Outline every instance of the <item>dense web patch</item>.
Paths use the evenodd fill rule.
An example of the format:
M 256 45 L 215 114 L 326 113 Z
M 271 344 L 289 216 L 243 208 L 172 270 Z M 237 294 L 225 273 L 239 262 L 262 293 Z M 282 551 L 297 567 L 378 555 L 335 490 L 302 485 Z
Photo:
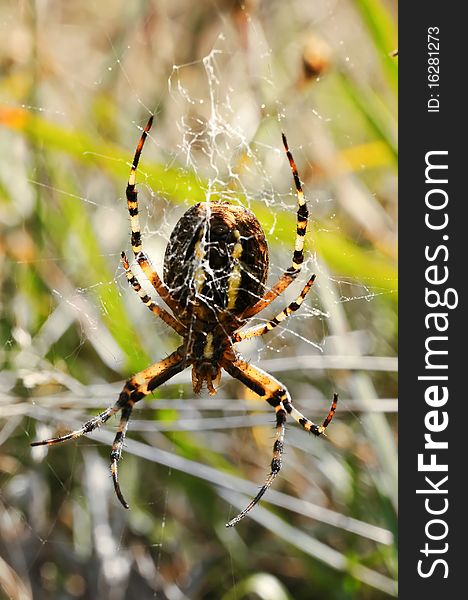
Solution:
M 275 235 L 277 215 L 286 212 L 295 215 L 295 199 L 291 189 L 291 181 L 280 139 L 281 126 L 284 110 L 279 109 L 275 115 L 265 115 L 273 122 L 277 122 L 278 145 L 269 145 L 261 140 L 251 143 L 255 128 L 261 127 L 261 122 L 252 123 L 250 131 L 245 127 L 249 122 L 246 113 L 259 111 L 254 107 L 245 106 L 245 90 L 233 90 L 223 73 L 223 68 L 228 62 L 228 52 L 221 49 L 224 39 L 220 36 L 216 47 L 199 62 L 188 65 L 175 65 L 167 83 L 171 99 L 179 108 L 181 115 L 176 124 L 181 138 L 174 160 L 190 168 L 198 176 L 202 189 L 208 212 L 210 202 L 219 199 L 251 208 L 255 214 L 255 208 L 261 206 L 269 215 L 267 235 L 273 246 L 279 241 Z M 293 242 L 295 233 L 291 226 L 289 248 L 284 239 L 280 242 L 281 253 L 273 251 L 272 275 L 276 276 L 286 269 L 290 246 Z M 195 69 L 202 69 L 205 75 L 205 96 L 190 89 L 190 73 Z M 327 318 L 327 313 L 309 303 L 293 318 L 302 320 L 308 317 Z M 322 342 L 300 334 L 293 329 L 292 334 L 320 351 Z M 308 253 L 304 273 L 309 272 L 318 266 L 315 255 Z M 283 337 L 285 331 L 291 331 L 289 322 L 272 333 L 273 338 Z M 257 348 L 258 359 L 268 345 L 266 341 Z M 208 231 L 204 230 L 200 238 L 203 246 L 206 242 Z M 264 321 L 265 316 L 258 316 L 259 322 Z M 278 176 L 278 171 L 283 176 L 282 181 Z M 157 133 L 152 133 L 153 138 L 157 139 Z M 309 232 L 309 244 L 313 233 Z M 291 289 L 290 299 L 295 293 Z M 203 271 L 207 264 L 200 266 Z M 197 273 L 197 267 L 191 271 Z

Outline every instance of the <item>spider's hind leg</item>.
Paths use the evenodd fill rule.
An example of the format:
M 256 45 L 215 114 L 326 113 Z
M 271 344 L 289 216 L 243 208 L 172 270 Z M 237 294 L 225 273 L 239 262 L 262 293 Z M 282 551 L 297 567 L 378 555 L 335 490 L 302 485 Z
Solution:
M 226 524 L 227 528 L 233 526 L 246 516 L 251 509 L 258 503 L 279 473 L 281 466 L 281 457 L 284 445 L 284 431 L 287 413 L 291 415 L 303 428 L 318 436 L 323 434 L 332 419 L 336 409 L 338 398 L 336 393 L 330 410 L 322 425 L 317 425 L 302 415 L 297 409 L 293 407 L 290 395 L 286 388 L 275 378 L 259 368 L 255 367 L 239 357 L 233 360 L 230 356 L 226 355 L 222 362 L 222 366 L 230 375 L 243 383 L 250 389 L 265 399 L 276 411 L 276 437 L 273 449 L 273 459 L 271 463 L 271 470 L 259 492 L 242 512 Z
M 245 509 L 225 525 L 230 528 L 235 525 L 246 516 L 259 501 L 271 485 L 280 471 L 282 464 L 281 458 L 284 447 L 284 438 L 286 417 L 287 413 L 279 396 L 283 394 L 284 390 L 279 382 L 260 369 L 252 366 L 245 361 L 239 358 L 235 361 L 231 361 L 226 357 L 222 363 L 223 368 L 233 377 L 240 381 L 253 391 L 264 398 L 270 405 L 274 407 L 276 415 L 276 432 L 275 441 L 273 447 L 273 455 L 270 468 L 270 472 L 267 476 L 264 483 L 257 494 L 250 502 Z M 289 399 L 289 394 L 286 393 Z
M 129 400 L 126 405 L 122 410 L 121 418 L 119 424 L 117 433 L 114 439 L 110 456 L 110 468 L 115 492 L 122 505 L 128 510 L 129 506 L 122 494 L 118 480 L 118 471 L 117 464 L 121 457 L 126 433 L 129 420 L 135 401 Z
M 276 477 L 279 473 L 282 465 L 281 458 L 284 447 L 284 438 L 286 417 L 286 413 L 282 405 L 280 404 L 275 408 L 276 414 L 276 438 L 273 447 L 273 455 L 271 463 L 271 470 L 264 483 L 255 497 L 250 502 L 244 510 L 226 524 L 226 527 L 230 527 L 234 526 L 248 514 L 253 507 L 257 504 L 273 482 Z
M 282 400 L 285 409 L 305 430 L 310 432 L 317 436 L 323 435 L 327 427 L 331 421 L 335 413 L 338 400 L 338 394 L 335 393 L 333 399 L 329 412 L 322 425 L 318 425 L 306 417 L 293 406 L 290 398 Z

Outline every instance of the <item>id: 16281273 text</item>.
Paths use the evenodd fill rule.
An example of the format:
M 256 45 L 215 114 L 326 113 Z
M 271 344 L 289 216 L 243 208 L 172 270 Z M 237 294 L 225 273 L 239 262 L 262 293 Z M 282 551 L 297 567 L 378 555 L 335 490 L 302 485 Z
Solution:
M 439 27 L 434 26 L 427 29 L 427 83 L 429 91 L 429 97 L 427 103 L 427 112 L 432 113 L 438 113 L 440 109 L 439 81 L 440 77 L 440 59 L 439 55 L 440 51 Z

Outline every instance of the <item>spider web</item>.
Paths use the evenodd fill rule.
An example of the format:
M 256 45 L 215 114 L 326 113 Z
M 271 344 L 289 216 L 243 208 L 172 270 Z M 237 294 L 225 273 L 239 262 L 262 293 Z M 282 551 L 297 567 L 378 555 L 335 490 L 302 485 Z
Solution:
M 164 250 L 176 221 L 195 200 L 208 202 L 217 196 L 266 216 L 262 223 L 270 246 L 270 285 L 290 266 L 294 243 L 297 202 L 290 170 L 281 142 L 281 131 L 285 130 L 303 181 L 311 214 L 303 273 L 274 306 L 255 318 L 252 324 L 264 323 L 297 297 L 311 271 L 318 274 L 317 284 L 302 309 L 264 338 L 242 343 L 242 356 L 287 382 L 301 411 L 314 416 L 322 414 L 334 384 L 324 384 L 323 369 L 349 368 L 353 358 L 365 369 L 366 362 L 358 360 L 371 349 L 372 341 L 364 326 L 349 331 L 343 322 L 345 306 L 373 301 L 385 290 L 331 275 L 315 246 L 314 232 L 334 231 L 335 213 L 341 209 L 329 190 L 307 184 L 316 165 L 317 147 L 302 131 L 311 126 L 321 141 L 329 118 L 313 106 L 297 118 L 298 105 L 291 101 L 273 58 L 274 49 L 254 22 L 256 33 L 255 56 L 244 57 L 230 27 L 224 26 L 201 59 L 166 68 L 157 103 L 147 101 L 144 84 L 130 66 L 134 47 L 119 48 L 109 38 L 107 42 L 116 58 L 105 67 L 110 74 L 118 72 L 125 95 L 134 105 L 122 146 L 128 149 L 127 167 L 145 118 L 153 112 L 157 117 L 144 150 L 137 179 L 144 248 L 161 275 Z M 110 589 L 113 598 L 124 597 L 131 573 L 136 571 L 153 591 L 154 597 L 185 598 L 182 588 L 164 571 L 165 557 L 172 553 L 171 538 L 174 518 L 183 503 L 172 482 L 176 471 L 191 473 L 215 485 L 226 502 L 226 521 L 255 492 L 270 459 L 272 413 L 224 377 L 217 398 L 192 398 L 188 370 L 159 392 L 158 399 L 138 408 L 129 429 L 128 455 L 165 465 L 157 499 L 142 501 L 130 530 L 147 534 L 145 512 L 153 509 L 160 514 L 159 528 L 150 548 L 130 542 L 123 516 L 115 516 L 107 464 L 107 446 L 103 450 L 97 441 L 111 442 L 114 423 L 67 452 L 65 469 L 58 452 L 36 449 L 36 468 L 43 460 L 63 497 L 53 520 L 33 516 L 21 505 L 32 492 L 39 497 L 37 504 L 43 511 L 48 491 L 42 478 L 12 477 L 4 493 L 10 530 L 23 529 L 35 549 L 27 569 L 41 568 L 38 578 L 46 588 L 59 578 L 54 562 L 44 558 L 49 546 L 79 553 L 85 561 L 91 547 L 97 550 L 102 589 Z M 72 336 L 63 363 L 78 363 L 89 346 L 109 373 L 121 371 L 127 360 L 127 350 L 112 332 L 118 324 L 113 295 L 115 288 L 138 335 L 138 341 L 129 341 L 135 352 L 159 360 L 175 349 L 177 341 L 147 313 L 129 287 L 118 261 L 120 250 L 129 247 L 128 220 L 121 181 L 118 200 L 103 176 L 90 179 L 84 190 L 69 192 L 65 183 L 52 182 L 37 172 L 26 177 L 25 207 L 37 193 L 73 200 L 88 208 L 102 258 L 114 267 L 112 277 L 79 286 L 57 275 L 65 259 L 57 253 L 39 259 L 44 270 L 54 275 L 49 314 L 34 337 L 29 336 L 26 316 L 12 332 L 3 349 L 19 348 L 16 359 L 23 391 L 42 394 L 30 404 L 19 404 L 10 421 L 13 432 L 18 423 L 28 438 L 43 439 L 54 433 L 57 422 L 70 428 L 82 423 L 85 409 L 96 412 L 114 401 L 122 384 L 109 384 L 103 368 L 93 382 L 84 384 L 79 377 L 57 367 L 54 346 L 78 326 L 78 340 Z M 288 452 L 282 474 L 285 481 L 308 481 L 308 497 L 294 505 L 294 495 L 271 489 L 270 501 L 383 544 L 392 543 L 388 530 L 323 509 L 324 495 L 320 488 L 338 482 L 344 471 L 337 456 L 318 444 L 311 449 L 310 440 L 291 427 L 287 433 Z M 255 439 L 262 451 L 252 468 L 251 459 L 239 453 L 240 466 L 246 477 L 231 480 L 201 458 L 192 462 L 180 454 L 182 448 L 165 432 L 191 432 L 200 448 L 213 448 L 226 457 L 242 445 L 251 446 L 252 426 Z M 362 391 L 343 404 L 361 426 L 362 397 L 372 396 L 372 388 L 358 378 L 353 384 Z M 33 101 L 23 107 L 50 117 L 70 116 L 51 95 L 44 107 Z M 342 570 L 339 556 L 318 544 L 309 553 Z M 59 541 L 64 519 L 61 509 L 73 511 L 72 540 Z M 188 190 L 187 173 L 193 174 L 199 198 L 183 191 L 174 198 L 169 180 L 175 176 L 175 189 Z M 305 452 L 322 465 L 312 477 L 297 458 Z M 130 468 L 121 467 L 122 487 L 137 488 Z M 71 234 L 66 252 L 80 256 L 81 239 Z M 390 583 L 368 573 L 360 578 L 383 590 Z M 78 596 L 82 580 L 68 577 L 68 596 Z M 148 166 L 155 162 L 163 165 L 166 176 L 157 181 Z M 236 582 L 235 544 L 229 544 L 231 579 Z M 14 395 L 15 378 L 3 375 L 4 389 Z M 258 521 L 268 528 L 269 512 L 258 506 Z M 293 382 L 298 363 L 308 374 Z M 146 415 L 146 409 L 158 410 L 158 422 Z M 79 479 L 83 492 L 70 502 L 77 492 L 73 481 Z M 100 87 L 105 78 L 94 80 L 90 73 L 86 80 Z M 321 376 L 316 383 L 309 369 L 315 369 Z M 151 286 L 141 277 L 142 286 L 151 294 Z M 389 371 L 383 359 L 375 368 Z M 35 419 L 24 425 L 23 414 Z M 6 425 L 2 431 L 6 439 L 10 431 Z M 237 396 L 236 404 L 226 400 Z

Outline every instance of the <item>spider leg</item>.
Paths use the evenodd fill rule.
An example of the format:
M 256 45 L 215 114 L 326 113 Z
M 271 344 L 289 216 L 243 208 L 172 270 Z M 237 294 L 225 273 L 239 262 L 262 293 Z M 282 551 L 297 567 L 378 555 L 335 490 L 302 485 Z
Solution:
M 80 428 L 69 433 L 61 436 L 40 441 L 32 442 L 30 446 L 52 445 L 72 439 L 78 438 L 90 432 L 104 424 L 109 418 L 120 410 L 117 402 L 114 406 L 110 407 L 96 416 L 90 419 L 81 426 Z
M 226 527 L 231 527 L 235 525 L 246 516 L 259 501 L 271 485 L 280 471 L 282 465 L 281 458 L 284 446 L 284 439 L 286 416 L 286 412 L 282 402 L 267 388 L 271 384 L 269 376 L 264 372 L 250 365 L 242 359 L 239 358 L 233 362 L 229 360 L 222 361 L 223 368 L 233 377 L 239 380 L 256 393 L 265 398 L 269 404 L 274 407 L 276 415 L 276 430 L 275 441 L 273 447 L 273 455 L 270 467 L 270 471 L 258 493 L 250 502 L 244 510 L 226 524 Z
M 276 413 L 276 430 L 275 441 L 273 447 L 273 455 L 271 463 L 271 470 L 266 478 L 264 483 L 257 494 L 243 510 L 234 518 L 229 521 L 226 525 L 226 527 L 232 527 L 234 526 L 245 517 L 260 500 L 272 484 L 281 469 L 281 456 L 283 452 L 286 415 L 284 408 L 280 405 L 275 409 Z
M 151 264 L 148 257 L 142 248 L 141 230 L 140 229 L 138 205 L 138 193 L 136 189 L 136 172 L 143 147 L 153 122 L 153 115 L 151 115 L 143 131 L 137 146 L 133 160 L 126 190 L 127 205 L 130 217 L 131 231 L 131 243 L 133 252 L 138 263 L 148 279 L 161 297 L 171 309 L 179 313 L 181 309 L 179 305 L 172 297 L 170 291 L 160 278 L 158 274 Z
M 118 403 L 120 403 L 122 410 L 121 418 L 115 438 L 112 447 L 110 458 L 111 462 L 110 467 L 115 491 L 118 498 L 125 509 L 130 507 L 123 497 L 118 480 L 118 471 L 117 464 L 120 459 L 130 416 L 135 403 L 184 369 L 187 365 L 186 359 L 183 355 L 183 347 L 179 347 L 178 349 L 165 359 L 155 364 L 135 375 L 127 381 L 120 395 Z
M 138 280 L 131 270 L 125 252 L 121 252 L 121 258 L 126 274 L 127 279 L 135 292 L 137 293 L 144 305 L 146 305 L 151 312 L 162 319 L 165 323 L 174 329 L 179 335 L 184 336 L 186 332 L 185 326 L 178 321 L 165 310 L 154 303 L 142 288 Z
M 307 294 L 311 288 L 315 280 L 316 276 L 312 275 L 296 300 L 292 302 L 284 309 L 272 319 L 263 325 L 252 327 L 238 333 L 235 333 L 233 337 L 235 343 L 237 342 L 254 337 L 261 336 L 270 331 L 276 327 L 294 312 L 298 310 L 303 302 Z
M 332 419 L 335 412 L 338 398 L 335 393 L 331 409 L 321 426 L 314 423 L 293 407 L 290 395 L 286 388 L 276 379 L 259 368 L 251 365 L 239 357 L 233 361 L 227 354 L 221 364 L 230 375 L 243 383 L 250 389 L 262 397 L 276 410 L 276 437 L 273 449 L 273 459 L 271 465 L 271 470 L 259 492 L 242 512 L 226 524 L 227 527 L 234 526 L 255 506 L 271 485 L 281 469 L 281 457 L 284 446 L 284 426 L 288 412 L 303 428 L 317 436 L 322 435 Z
M 291 267 L 287 269 L 279 279 L 272 287 L 258 302 L 244 311 L 241 318 L 248 318 L 255 315 L 262 310 L 272 302 L 294 281 L 301 270 L 304 259 L 304 238 L 306 234 L 309 214 L 301 183 L 295 162 L 289 148 L 285 134 L 281 133 L 284 146 L 294 180 L 298 204 L 296 232 L 296 238 Z
M 135 403 L 145 397 L 162 384 L 184 369 L 187 365 L 186 359 L 183 355 L 183 347 L 181 346 L 165 359 L 136 374 L 127 381 L 116 403 L 98 415 L 89 420 L 80 428 L 66 435 L 37 442 L 33 442 L 31 446 L 50 445 L 77 438 L 92 431 L 103 424 L 113 415 L 121 410 L 122 414 L 117 433 L 113 442 L 110 459 L 110 466 L 115 492 L 124 507 L 128 509 L 128 504 L 123 498 L 118 481 L 117 463 L 120 460 L 129 418 Z

